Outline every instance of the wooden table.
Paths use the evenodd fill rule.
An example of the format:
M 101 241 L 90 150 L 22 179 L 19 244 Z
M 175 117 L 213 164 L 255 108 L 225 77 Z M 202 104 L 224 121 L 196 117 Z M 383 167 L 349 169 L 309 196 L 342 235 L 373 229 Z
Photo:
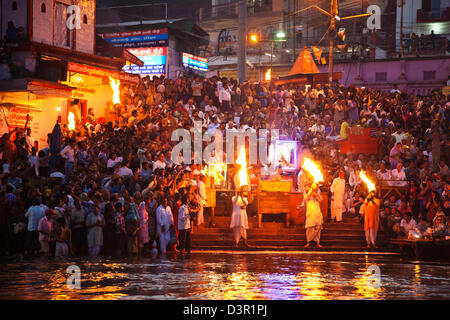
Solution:
M 431 257 L 441 259 L 448 259 L 449 253 L 450 240 L 426 240 L 422 239 L 420 240 L 398 239 L 392 239 L 390 242 L 399 246 L 400 252 L 403 256 L 405 253 L 407 248 L 411 248 L 414 254 L 414 257 L 417 259 L 425 257 Z

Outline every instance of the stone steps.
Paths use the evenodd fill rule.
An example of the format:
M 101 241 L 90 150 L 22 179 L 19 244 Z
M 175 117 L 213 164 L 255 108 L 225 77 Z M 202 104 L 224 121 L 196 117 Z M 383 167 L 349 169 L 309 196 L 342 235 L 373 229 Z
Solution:
M 306 243 L 306 238 L 302 239 L 289 240 L 281 239 L 252 239 L 248 238 L 249 245 L 260 246 L 289 247 L 295 247 L 304 246 Z M 325 246 L 346 247 L 360 247 L 365 246 L 366 244 L 364 239 L 354 240 L 331 239 L 329 240 L 321 239 L 321 245 Z M 192 238 L 192 246 L 193 248 L 209 246 L 233 246 L 233 239 L 204 239 Z
M 231 220 L 231 216 L 215 216 L 213 225 L 209 223 L 207 216 L 204 225 L 194 227 L 192 235 L 192 247 L 196 250 L 228 250 L 261 251 L 273 250 L 330 251 L 360 251 L 381 250 L 379 249 L 367 249 L 363 227 L 358 218 L 344 216 L 343 221 L 339 223 L 332 223 L 327 221 L 324 223 L 321 235 L 321 244 L 323 248 L 314 247 L 304 248 L 306 241 L 306 233 L 304 225 L 293 225 L 286 227 L 284 221 L 262 221 L 262 228 L 257 228 L 257 217 L 248 217 L 249 227 L 247 232 L 250 248 L 241 246 L 237 248 L 233 246 L 232 232 L 229 226 Z

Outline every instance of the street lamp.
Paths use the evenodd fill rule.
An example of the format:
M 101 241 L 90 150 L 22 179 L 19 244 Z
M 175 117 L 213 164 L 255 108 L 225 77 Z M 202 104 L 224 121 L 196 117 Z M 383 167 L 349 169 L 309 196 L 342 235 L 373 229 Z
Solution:
M 278 39 L 282 39 L 285 38 L 286 35 L 284 31 L 281 30 L 277 32 L 276 36 Z
M 283 30 L 279 30 L 275 35 L 276 39 L 271 40 L 271 46 L 270 65 L 270 70 L 272 75 L 273 73 L 273 58 L 274 42 L 282 42 L 286 41 L 285 37 L 287 36 Z

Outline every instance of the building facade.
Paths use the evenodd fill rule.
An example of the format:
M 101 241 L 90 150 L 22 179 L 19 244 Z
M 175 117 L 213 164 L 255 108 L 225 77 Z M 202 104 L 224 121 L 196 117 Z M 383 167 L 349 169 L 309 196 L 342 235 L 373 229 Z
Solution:
M 63 124 L 67 123 L 69 109 L 78 108 L 81 115 L 80 121 L 85 121 L 87 110 L 91 107 L 98 118 L 106 118 L 108 114 L 108 106 L 111 102 L 113 92 L 109 82 L 111 78 L 118 79 L 122 82 L 134 83 L 138 81 L 137 77 L 121 71 L 127 59 L 139 63 L 133 55 L 120 52 L 115 56 L 97 51 L 95 29 L 95 1 L 69 0 L 23 0 L 1 2 L 1 30 L 2 42 L 0 48 L 1 52 L 0 73 L 0 133 L 11 132 L 16 128 L 23 129 L 28 114 L 30 120 L 28 124 L 32 131 L 32 137 L 39 150 L 47 145 L 47 134 L 52 130 L 59 116 Z

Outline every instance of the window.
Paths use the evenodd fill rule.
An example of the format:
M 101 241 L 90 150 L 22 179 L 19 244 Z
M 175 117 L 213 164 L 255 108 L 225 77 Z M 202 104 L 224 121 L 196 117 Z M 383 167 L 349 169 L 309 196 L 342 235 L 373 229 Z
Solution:
M 375 75 L 375 81 L 386 81 L 387 79 L 387 72 L 376 72 Z
M 88 19 L 86 14 L 84 15 L 83 16 L 83 24 L 88 24 Z
M 12 10 L 15 11 L 17 10 L 17 1 L 13 1 L 12 4 Z
M 435 80 L 435 71 L 424 71 L 424 80 Z
M 41 6 L 41 13 L 46 13 L 46 7 L 45 3 L 42 3 Z

